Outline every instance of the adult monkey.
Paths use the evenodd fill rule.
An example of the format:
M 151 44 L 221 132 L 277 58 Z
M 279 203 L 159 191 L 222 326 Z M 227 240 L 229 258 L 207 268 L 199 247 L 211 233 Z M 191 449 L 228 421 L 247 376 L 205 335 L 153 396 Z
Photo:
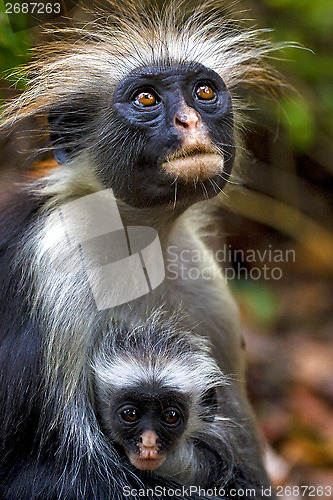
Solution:
M 56 161 L 44 176 L 40 176 L 40 163 L 31 166 L 31 173 L 40 177 L 21 188 L 16 186 L 1 215 L 0 279 L 1 351 L 1 496 L 9 500 L 36 499 L 123 498 L 123 486 L 169 486 L 168 479 L 138 473 L 123 463 L 100 429 L 91 400 L 89 367 L 93 346 L 112 330 L 112 321 L 144 324 L 160 303 L 173 316 L 175 300 L 188 314 L 187 325 L 199 334 L 210 337 L 221 370 L 233 380 L 218 393 L 219 414 L 234 424 L 225 430 L 229 450 L 221 464 L 221 478 L 214 485 L 235 489 L 256 488 L 255 498 L 260 498 L 267 480 L 244 388 L 244 365 L 237 311 L 213 259 L 208 260 L 197 230 L 206 208 L 200 205 L 188 210 L 194 203 L 217 194 L 227 181 L 235 157 L 234 123 L 239 123 L 239 103 L 235 98 L 239 84 L 260 86 L 274 84 L 274 78 L 261 59 L 274 48 L 261 40 L 257 31 L 249 31 L 220 18 L 215 8 L 211 14 L 208 2 L 189 14 L 182 3 L 169 5 L 161 12 L 144 5 L 138 8 L 122 2 L 123 7 L 109 5 L 117 11 L 113 16 L 98 17 L 88 28 L 64 31 L 64 41 L 52 43 L 31 67 L 34 76 L 28 89 L 5 110 L 2 128 L 6 130 L 26 118 L 40 118 L 44 125 L 35 133 L 50 137 L 49 147 Z M 85 272 L 61 273 L 53 264 L 69 245 L 59 224 L 58 209 L 69 202 L 112 187 L 124 226 L 147 225 L 158 231 L 167 262 L 178 265 L 160 286 L 147 295 L 115 308 L 97 311 Z M 202 276 L 192 282 L 181 277 L 183 265 L 196 266 Z M 187 264 L 180 258 L 194 249 L 206 266 L 203 276 L 200 262 Z M 74 256 L 73 270 L 80 269 L 80 256 Z

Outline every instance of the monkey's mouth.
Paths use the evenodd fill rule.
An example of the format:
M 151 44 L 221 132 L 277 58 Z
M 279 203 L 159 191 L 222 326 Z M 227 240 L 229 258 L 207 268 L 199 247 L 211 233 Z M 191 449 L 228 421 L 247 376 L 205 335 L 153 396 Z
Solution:
M 189 150 L 181 148 L 174 153 L 166 156 L 162 165 L 163 170 L 180 181 L 185 182 L 194 181 L 194 182 L 206 180 L 217 175 L 223 171 L 223 157 L 218 149 L 213 147 L 209 148 L 197 148 Z
M 166 456 L 161 454 L 154 458 L 143 458 L 139 456 L 141 455 L 135 454 L 131 454 L 129 457 L 131 462 L 137 469 L 142 470 L 147 470 L 149 471 L 154 470 L 164 463 Z

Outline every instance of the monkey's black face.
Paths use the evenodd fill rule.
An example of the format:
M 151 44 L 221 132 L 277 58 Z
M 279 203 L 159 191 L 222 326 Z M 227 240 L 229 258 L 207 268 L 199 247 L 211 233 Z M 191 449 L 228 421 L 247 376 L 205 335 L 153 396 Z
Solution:
M 185 207 L 203 198 L 210 198 L 219 192 L 227 182 L 234 160 L 235 150 L 233 128 L 233 115 L 230 95 L 223 81 L 217 73 L 197 63 L 189 63 L 176 66 L 146 67 L 133 72 L 120 82 L 112 98 L 97 90 L 91 96 L 77 94 L 72 102 L 61 104 L 58 109 L 52 109 L 49 114 L 50 135 L 54 145 L 54 155 L 59 163 L 66 163 L 86 149 L 93 155 L 97 175 L 107 188 L 112 188 L 117 198 L 133 206 L 141 207 L 172 204 L 180 204 Z
M 211 197 L 221 190 L 228 178 L 234 159 L 234 149 L 233 124 L 231 100 L 224 83 L 217 73 L 196 63 L 164 68 L 153 67 L 145 68 L 132 73 L 119 84 L 115 92 L 112 105 L 113 111 L 103 115 L 101 128 L 105 132 L 103 137 L 99 139 L 96 153 L 98 165 L 102 165 L 102 170 L 97 173 L 108 187 L 112 187 L 117 197 L 131 205 L 142 207 L 152 205 L 182 203 L 186 205 L 205 197 Z
M 147 390 L 143 391 L 141 387 L 139 391 L 126 392 L 114 400 L 110 406 L 110 421 L 108 426 L 111 431 L 111 436 L 114 441 L 123 447 L 131 462 L 137 468 L 143 470 L 153 470 L 160 466 L 166 458 L 168 452 L 179 440 L 183 434 L 188 420 L 188 403 L 182 394 L 164 391 L 161 395 L 158 391 Z

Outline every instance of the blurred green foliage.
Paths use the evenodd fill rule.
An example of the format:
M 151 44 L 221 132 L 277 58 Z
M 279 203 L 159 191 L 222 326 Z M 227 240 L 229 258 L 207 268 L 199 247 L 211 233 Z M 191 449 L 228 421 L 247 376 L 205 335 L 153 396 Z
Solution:
M 283 121 L 284 121 L 289 134 L 289 138 L 294 150 L 299 152 L 308 150 L 312 146 L 315 139 L 315 120 L 308 103 L 302 98 L 297 97 L 293 99 L 284 99 L 281 103 L 284 113 L 282 116 Z
M 273 287 L 271 287 L 264 282 L 242 279 L 240 280 L 235 280 L 230 282 L 231 288 L 236 298 L 241 310 L 246 314 L 247 321 L 258 327 L 271 327 L 277 319 L 279 310 L 279 303 L 278 298 L 274 291 Z
M 289 41 L 296 42 L 302 45 L 305 49 L 286 48 L 281 56 L 283 60 L 274 63 L 296 90 L 298 94 L 282 100 L 282 119 L 289 133 L 292 148 L 297 152 L 308 152 L 317 143 L 321 135 L 332 137 L 333 133 L 333 0 L 259 0 L 249 4 L 257 19 L 259 24 L 273 29 L 272 37 L 277 41 Z
M 22 82 L 18 75 L 10 77 L 11 70 L 24 63 L 28 62 L 30 58 L 30 54 L 29 50 L 31 46 L 31 32 L 26 29 L 28 22 L 27 15 L 20 13 L 12 17 L 15 21 L 15 33 L 13 30 L 5 10 L 6 10 L 5 3 L 1 0 L 0 1 L 0 74 L 3 80 L 7 80 L 11 84 L 14 82 L 20 87 L 24 86 L 24 79 Z

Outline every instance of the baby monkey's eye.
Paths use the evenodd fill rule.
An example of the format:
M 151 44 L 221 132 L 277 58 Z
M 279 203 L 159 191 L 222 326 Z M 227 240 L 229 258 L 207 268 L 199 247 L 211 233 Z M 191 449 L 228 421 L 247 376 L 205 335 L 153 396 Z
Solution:
M 195 88 L 194 92 L 197 99 L 202 100 L 210 100 L 215 99 L 216 95 L 213 89 L 207 84 L 203 83 L 199 83 Z
M 138 409 L 134 407 L 128 407 L 120 411 L 119 415 L 122 421 L 126 423 L 135 423 L 140 420 L 140 413 Z
M 132 102 L 133 100 L 134 104 L 140 107 L 146 107 L 153 106 L 159 103 L 159 101 L 158 97 L 152 90 L 148 89 L 147 90 L 143 90 L 133 95 Z
M 180 422 L 180 415 L 179 411 L 173 408 L 172 408 L 165 410 L 161 415 L 161 421 L 166 424 L 169 425 L 175 426 L 176 425 Z

